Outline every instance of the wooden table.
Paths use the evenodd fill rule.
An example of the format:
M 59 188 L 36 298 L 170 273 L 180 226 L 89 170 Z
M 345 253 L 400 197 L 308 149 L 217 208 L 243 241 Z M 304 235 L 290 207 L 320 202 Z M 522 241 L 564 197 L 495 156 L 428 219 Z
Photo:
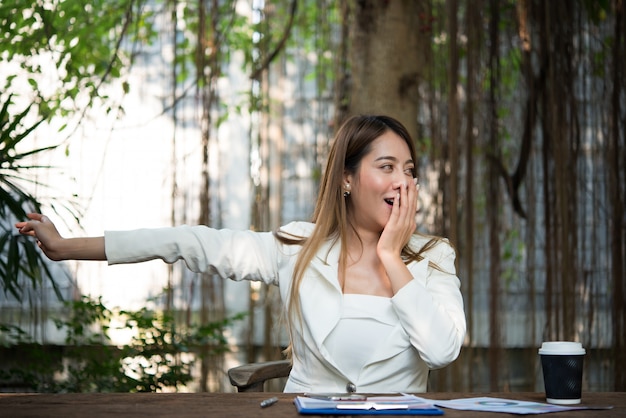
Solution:
M 295 394 L 273 393 L 139 393 L 135 394 L 0 394 L 0 417 L 78 417 L 83 418 L 118 417 L 246 417 L 263 418 L 300 417 L 293 404 Z M 591 416 L 603 418 L 626 417 L 626 392 L 598 392 L 596 393 L 583 393 L 583 405 L 612 405 L 613 409 L 608 410 L 576 411 L 560 412 L 534 416 L 546 416 L 547 418 L 570 417 L 582 418 Z M 470 397 L 487 396 L 538 402 L 545 402 L 544 393 L 426 393 L 419 396 L 436 400 Z M 510 418 L 516 415 L 487 412 L 461 411 L 444 408 L 444 417 L 506 417 Z M 273 396 L 279 397 L 279 402 L 267 408 L 260 408 L 260 401 Z

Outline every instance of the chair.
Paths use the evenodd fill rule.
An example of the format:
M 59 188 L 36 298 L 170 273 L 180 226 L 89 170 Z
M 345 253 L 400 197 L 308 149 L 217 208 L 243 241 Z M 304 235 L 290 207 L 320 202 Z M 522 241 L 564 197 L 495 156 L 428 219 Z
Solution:
M 265 362 L 245 364 L 240 366 L 234 367 L 228 370 L 228 374 L 231 384 L 237 388 L 238 392 L 264 392 L 264 383 L 268 380 L 288 377 L 292 367 L 290 359 Z

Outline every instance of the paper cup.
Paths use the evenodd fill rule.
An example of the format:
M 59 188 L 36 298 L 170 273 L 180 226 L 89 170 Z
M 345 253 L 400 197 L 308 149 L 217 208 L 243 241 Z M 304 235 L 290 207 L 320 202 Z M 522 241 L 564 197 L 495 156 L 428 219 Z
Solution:
M 579 404 L 581 400 L 582 382 L 583 362 L 585 350 L 579 342 L 557 341 L 551 342 L 543 342 L 539 352 L 541 359 L 546 397 L 547 403 L 566 405 Z

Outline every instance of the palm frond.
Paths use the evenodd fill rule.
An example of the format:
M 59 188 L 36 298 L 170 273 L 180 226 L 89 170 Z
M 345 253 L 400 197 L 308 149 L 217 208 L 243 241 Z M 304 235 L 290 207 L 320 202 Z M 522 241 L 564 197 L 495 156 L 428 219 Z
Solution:
M 5 294 L 10 294 L 20 302 L 23 298 L 26 283 L 35 289 L 40 288 L 45 278 L 49 279 L 58 298 L 63 299 L 58 284 L 49 268 L 47 260 L 38 247 L 35 241 L 21 236 L 15 232 L 11 220 L 16 219 L 21 220 L 26 218 L 27 212 L 35 211 L 40 212 L 42 203 L 24 188 L 27 183 L 43 186 L 39 181 L 24 173 L 51 167 L 31 164 L 26 160 L 33 156 L 53 149 L 58 146 L 46 146 L 18 152 L 17 148 L 45 119 L 40 118 L 29 125 L 26 120 L 31 111 L 32 104 L 16 114 L 11 114 L 12 95 L 9 96 L 0 107 L 0 215 L 3 220 L 0 224 L 0 277 L 2 288 Z

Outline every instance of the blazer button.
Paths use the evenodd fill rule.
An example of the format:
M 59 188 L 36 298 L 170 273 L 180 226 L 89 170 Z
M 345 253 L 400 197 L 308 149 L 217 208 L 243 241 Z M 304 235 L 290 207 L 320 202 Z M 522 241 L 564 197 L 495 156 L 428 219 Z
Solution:
M 356 385 L 351 382 L 348 382 L 346 385 L 346 391 L 349 393 L 353 393 L 357 391 L 357 389 Z

